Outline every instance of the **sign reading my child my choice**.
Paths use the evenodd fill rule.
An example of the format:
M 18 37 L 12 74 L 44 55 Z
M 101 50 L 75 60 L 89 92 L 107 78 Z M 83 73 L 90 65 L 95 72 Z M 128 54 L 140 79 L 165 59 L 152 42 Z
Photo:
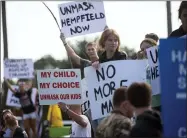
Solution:
M 87 34 L 100 32 L 103 31 L 106 25 L 106 20 L 105 16 L 104 5 L 102 1 L 96 1 L 94 2 L 91 1 L 87 2 L 72 2 L 61 4 L 58 7 L 60 16 L 60 20 L 62 29 L 62 31 L 66 37 L 78 36 Z
M 51 70 L 38 70 L 37 73 L 38 87 L 39 95 L 39 99 L 40 105 L 49 105 L 56 104 L 59 102 L 63 102 L 67 104 L 80 104 L 82 103 L 81 92 L 81 74 L 79 69 L 63 69 L 53 70 L 49 69 Z

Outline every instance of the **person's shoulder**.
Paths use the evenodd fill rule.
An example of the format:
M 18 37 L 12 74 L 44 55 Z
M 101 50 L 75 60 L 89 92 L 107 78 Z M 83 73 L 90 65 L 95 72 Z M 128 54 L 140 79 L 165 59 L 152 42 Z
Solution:
M 172 32 L 169 36 L 170 37 L 179 37 L 183 36 L 183 30 L 181 25 L 179 28 L 173 31 Z
M 126 52 L 124 51 L 120 51 L 122 50 L 118 51 L 118 53 L 119 57 L 123 59 L 127 59 L 128 56 Z
M 85 115 L 81 115 L 81 116 L 84 120 L 89 121 L 88 117 Z
M 81 58 L 80 60 L 81 62 L 81 66 L 85 66 L 84 67 L 91 65 L 91 61 L 90 61 L 86 59 Z

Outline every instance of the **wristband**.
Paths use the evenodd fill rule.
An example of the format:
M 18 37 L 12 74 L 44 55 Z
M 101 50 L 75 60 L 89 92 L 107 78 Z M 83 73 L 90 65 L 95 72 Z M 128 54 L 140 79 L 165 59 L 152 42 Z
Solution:
M 65 112 L 66 114 L 69 110 L 69 109 L 68 107 Z
M 67 43 L 64 43 L 64 46 L 67 46 Z

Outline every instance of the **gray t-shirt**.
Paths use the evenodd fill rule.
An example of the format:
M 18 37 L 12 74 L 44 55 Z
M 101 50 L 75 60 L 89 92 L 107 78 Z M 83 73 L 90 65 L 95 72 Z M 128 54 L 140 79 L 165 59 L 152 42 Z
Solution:
M 91 61 L 84 59 L 81 58 L 80 60 L 80 64 L 81 74 L 82 78 L 84 78 L 84 68 L 90 66 L 91 65 Z

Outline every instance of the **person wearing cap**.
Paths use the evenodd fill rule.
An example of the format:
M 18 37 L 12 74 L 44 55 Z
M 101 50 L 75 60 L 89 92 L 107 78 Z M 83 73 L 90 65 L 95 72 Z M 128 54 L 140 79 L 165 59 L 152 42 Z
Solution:
M 187 1 L 182 1 L 179 8 L 178 13 L 178 17 L 181 21 L 182 25 L 177 29 L 172 32 L 169 36 L 169 38 L 173 37 L 177 37 L 177 38 L 187 35 Z

